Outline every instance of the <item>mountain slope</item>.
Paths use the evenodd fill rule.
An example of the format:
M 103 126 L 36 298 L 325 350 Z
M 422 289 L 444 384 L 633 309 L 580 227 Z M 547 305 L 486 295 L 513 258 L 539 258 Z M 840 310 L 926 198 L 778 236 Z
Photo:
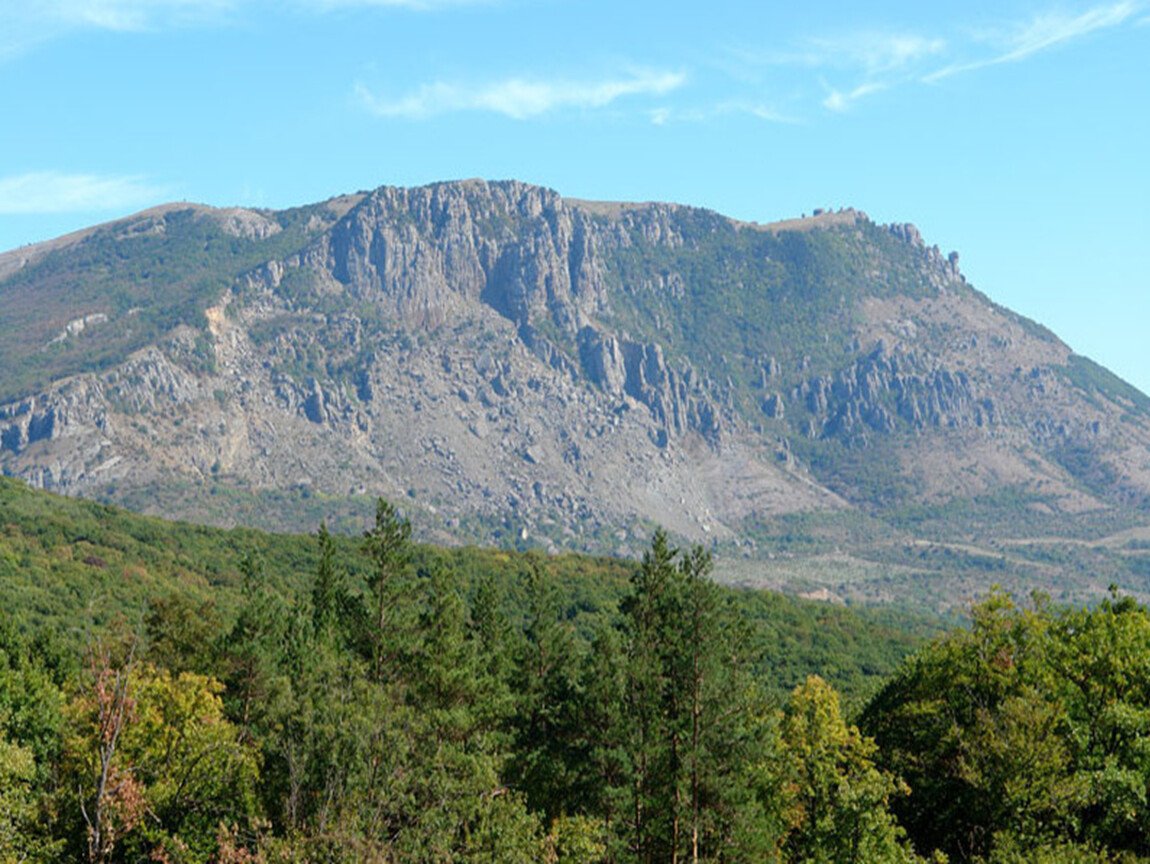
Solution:
M 226 530 L 141 516 L 96 502 L 67 500 L 0 477 L 0 585 L 0 618 L 33 636 L 45 634 L 70 650 L 79 649 L 91 629 L 134 625 L 163 603 L 209 615 L 202 627 L 230 628 L 243 604 L 244 559 L 257 562 L 269 585 L 300 608 L 307 609 L 320 560 L 316 536 L 272 534 L 242 528 Z M 765 592 L 729 591 L 722 595 L 733 600 L 751 629 L 757 647 L 769 647 L 760 673 L 771 692 L 782 698 L 810 674 L 821 671 L 852 701 L 868 695 L 912 650 L 945 628 L 941 619 L 879 609 L 839 609 Z M 412 549 L 416 570 L 426 573 L 441 567 L 451 571 L 463 596 L 473 599 L 484 579 L 497 584 L 511 622 L 529 618 L 524 574 L 539 566 L 546 575 L 558 608 L 582 642 L 591 643 L 598 624 L 617 620 L 619 602 L 629 591 L 634 562 L 569 554 L 544 558 L 535 553 L 509 553 L 501 550 L 418 545 Z M 366 593 L 371 567 L 357 537 L 333 536 L 335 563 L 353 594 Z
M 433 538 L 637 552 L 654 524 L 727 550 L 727 577 L 878 599 L 912 591 L 942 604 L 993 580 L 1089 595 L 1081 568 L 1141 591 L 1146 579 L 1137 547 L 1150 491 L 1150 416 L 1146 397 L 1071 350 L 1045 329 L 990 302 L 964 281 L 956 259 L 925 245 L 912 225 L 881 226 L 850 210 L 760 227 L 681 205 L 580 202 L 518 182 L 463 181 L 413 189 L 387 188 L 277 213 L 173 205 L 0 258 L 0 340 L 7 369 L 0 412 L 0 467 L 46 489 L 122 502 L 141 510 L 216 522 L 300 528 L 361 514 L 374 494 L 403 499 L 424 513 Z

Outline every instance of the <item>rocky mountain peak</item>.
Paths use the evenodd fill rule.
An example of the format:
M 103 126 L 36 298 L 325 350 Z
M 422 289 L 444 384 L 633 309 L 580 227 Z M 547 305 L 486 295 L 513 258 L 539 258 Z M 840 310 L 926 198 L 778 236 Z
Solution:
M 469 180 L 410 189 L 387 187 L 281 212 L 171 205 L 33 249 L 0 257 L 0 358 L 11 371 L 0 399 L 0 469 L 41 487 L 98 496 L 175 516 L 310 529 L 327 510 L 356 513 L 376 494 L 407 501 L 439 538 L 568 546 L 626 553 L 657 522 L 685 538 L 724 544 L 754 558 L 769 551 L 778 519 L 885 520 L 911 506 L 970 506 L 1007 491 L 1068 520 L 1084 513 L 1128 513 L 1150 497 L 1150 472 L 1140 455 L 1150 443 L 1147 397 L 1067 349 L 1052 333 L 990 302 L 964 281 L 955 252 L 946 257 L 910 224 L 878 226 L 857 210 L 842 210 L 758 226 L 680 204 L 577 202 L 528 183 Z

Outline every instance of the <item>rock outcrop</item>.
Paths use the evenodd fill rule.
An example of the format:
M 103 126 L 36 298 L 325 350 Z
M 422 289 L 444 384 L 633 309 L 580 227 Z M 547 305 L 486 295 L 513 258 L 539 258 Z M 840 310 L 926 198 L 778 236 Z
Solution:
M 878 226 L 853 209 L 765 226 L 737 223 L 713 213 L 676 205 L 579 202 L 528 184 L 469 181 L 356 194 L 285 214 L 173 205 L 0 260 L 10 308 L 37 308 L 39 285 L 51 284 L 67 314 L 46 307 L 19 367 L 29 383 L 42 357 L 51 357 L 54 381 L 12 389 L 0 410 L 0 470 L 56 492 L 106 496 L 177 516 L 227 522 L 235 517 L 218 500 L 274 501 L 264 524 L 311 530 L 319 500 L 366 507 L 374 494 L 403 499 L 443 539 L 530 542 L 627 553 L 654 522 L 692 539 L 731 543 L 750 556 L 763 523 L 779 514 L 859 508 L 880 519 L 883 503 L 921 488 L 924 501 L 967 500 L 1000 487 L 1040 490 L 1051 513 L 1139 507 L 1150 499 L 1150 402 L 1103 371 L 1082 365 L 1051 333 L 989 302 L 964 282 L 955 252 L 946 257 L 911 225 Z M 124 282 L 149 302 L 128 309 L 111 295 L 71 310 L 68 255 L 76 255 L 76 297 L 88 278 L 79 255 L 93 243 L 114 263 L 161 242 L 202 253 L 205 235 L 227 252 L 208 278 L 145 286 Z M 875 494 L 872 462 L 900 474 L 893 493 Z M 47 284 L 36 281 L 50 250 L 56 269 Z
M 995 422 L 995 405 L 991 394 L 982 394 L 966 373 L 945 368 L 936 359 L 928 360 L 911 351 L 899 350 L 892 352 L 881 342 L 873 351 L 832 375 L 821 375 L 803 381 L 790 392 L 791 403 L 808 413 L 822 436 L 865 441 L 866 431 L 889 435 L 901 427 L 919 433 L 930 428 L 967 429 L 987 427 Z M 767 414 L 782 416 L 778 400 L 763 408 Z

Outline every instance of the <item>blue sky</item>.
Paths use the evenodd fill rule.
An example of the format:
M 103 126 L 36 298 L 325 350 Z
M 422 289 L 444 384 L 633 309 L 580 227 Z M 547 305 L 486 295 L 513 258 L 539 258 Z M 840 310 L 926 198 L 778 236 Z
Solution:
M 916 3 L 606 2 L 599 0 L 0 0 L 0 250 L 43 239 L 169 200 L 280 208 L 383 184 L 408 185 L 462 177 L 519 178 L 583 198 L 676 201 L 709 207 L 738 218 L 768 222 L 824 207 L 855 206 L 882 222 L 911 221 L 946 252 L 957 249 L 968 278 L 992 298 L 1050 326 L 1072 345 L 1150 393 L 1150 269 L 1144 260 L 1150 243 L 1150 0 Z

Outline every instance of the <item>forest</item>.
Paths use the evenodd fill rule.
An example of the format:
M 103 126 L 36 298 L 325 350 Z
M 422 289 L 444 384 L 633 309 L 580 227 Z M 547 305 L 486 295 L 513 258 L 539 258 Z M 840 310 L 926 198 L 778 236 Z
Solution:
M 1060 606 L 1037 594 L 1022 601 L 996 590 L 972 607 L 968 623 L 904 646 L 901 663 L 843 642 L 839 655 L 797 651 L 787 607 L 715 584 L 704 548 L 678 548 L 657 531 L 640 562 L 597 572 L 619 588 L 617 603 L 593 593 L 571 600 L 569 573 L 541 554 L 518 555 L 512 574 L 421 551 L 402 512 L 380 499 L 373 522 L 357 541 L 318 530 L 306 579 L 286 579 L 275 543 L 242 551 L 235 597 L 141 582 L 147 602 L 114 615 L 81 614 L 66 628 L 16 575 L 67 549 L 113 585 L 133 576 L 93 554 L 99 531 L 74 514 L 99 512 L 101 505 L 73 503 L 73 518 L 52 528 L 65 543 L 34 545 L 16 508 L 4 510 L 0 580 L 0 861 L 173 862 L 759 862 L 1133 862 L 1150 859 L 1150 612 L 1118 591 L 1091 609 Z M 852 662 L 881 667 L 869 680 L 841 673 Z M 837 619 L 802 612 L 833 640 Z M 151 540 L 160 549 L 181 541 L 175 526 Z M 884 631 L 872 622 L 864 632 L 875 643 Z M 848 682 L 845 701 L 829 678 Z

